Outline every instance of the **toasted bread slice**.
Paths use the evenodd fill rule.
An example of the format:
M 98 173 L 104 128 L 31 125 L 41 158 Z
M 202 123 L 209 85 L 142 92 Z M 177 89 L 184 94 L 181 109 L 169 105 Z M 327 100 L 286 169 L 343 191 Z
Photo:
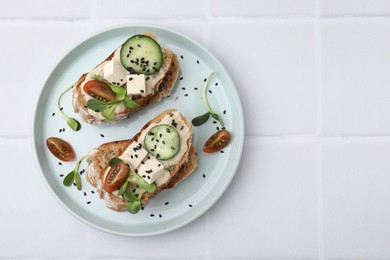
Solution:
M 173 109 L 165 111 L 150 121 L 130 140 L 124 140 L 105 143 L 92 150 L 89 154 L 86 160 L 89 164 L 86 170 L 86 178 L 88 182 L 96 188 L 99 195 L 105 202 L 106 206 L 111 209 L 117 211 L 126 211 L 125 207 L 126 202 L 123 198 L 112 193 L 106 192 L 103 187 L 104 182 L 103 178 L 108 166 L 109 161 L 113 158 L 121 155 L 132 142 L 144 143 L 140 139 L 142 136 L 142 132 L 147 130 L 152 124 L 158 124 L 164 117 L 178 111 Z M 192 143 L 192 129 L 188 120 L 182 117 L 183 121 L 182 122 L 191 130 L 186 143 L 186 148 L 178 162 L 170 169 L 168 178 L 162 182 L 158 183 L 155 192 L 151 193 L 146 192 L 142 195 L 141 202 L 142 204 L 146 204 L 150 199 L 158 194 L 162 189 L 170 189 L 172 188 L 192 173 L 197 166 L 197 154 L 195 148 Z
M 144 96 L 139 96 L 134 99 L 139 105 L 138 108 L 130 110 L 126 109 L 116 114 L 116 119 L 113 121 L 109 121 L 101 117 L 96 116 L 92 111 L 88 109 L 86 105 L 87 101 L 84 93 L 82 89 L 84 85 L 93 75 L 93 70 L 88 73 L 84 73 L 77 81 L 74 86 L 72 102 L 74 111 L 79 114 L 82 120 L 88 123 L 97 125 L 102 124 L 112 124 L 126 119 L 134 112 L 148 105 L 158 102 L 164 97 L 169 96 L 173 88 L 178 77 L 180 66 L 177 56 L 170 50 L 162 47 L 163 57 L 164 61 L 159 73 L 159 76 L 153 87 L 155 93 Z M 99 64 L 95 69 L 114 58 L 115 53 L 120 47 L 105 59 L 106 60 Z M 155 34 L 149 33 L 144 33 L 152 38 L 156 38 Z

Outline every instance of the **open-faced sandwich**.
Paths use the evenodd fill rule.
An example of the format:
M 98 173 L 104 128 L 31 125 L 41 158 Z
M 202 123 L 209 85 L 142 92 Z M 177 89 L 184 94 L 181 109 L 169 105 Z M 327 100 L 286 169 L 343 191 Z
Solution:
M 107 207 L 116 211 L 128 211 L 136 214 L 144 203 L 145 204 L 162 190 L 172 188 L 181 181 L 191 174 L 197 165 L 197 156 L 195 148 L 192 143 L 192 127 L 188 120 L 177 110 L 171 109 L 163 112 L 150 121 L 130 140 L 115 141 L 103 144 L 91 151 L 86 159 L 88 166 L 86 170 L 86 180 L 95 187 L 100 197 L 104 200 Z
M 160 47 L 156 40 L 156 36 L 152 33 L 145 33 L 132 36 L 120 46 L 105 60 L 92 70 L 82 75 L 78 80 L 74 86 L 73 97 L 73 107 L 75 112 L 79 114 L 83 121 L 92 124 L 114 123 L 128 118 L 131 113 L 153 103 L 160 101 L 162 97 L 169 96 L 172 89 L 177 79 L 179 70 L 179 63 L 177 57 L 171 50 Z

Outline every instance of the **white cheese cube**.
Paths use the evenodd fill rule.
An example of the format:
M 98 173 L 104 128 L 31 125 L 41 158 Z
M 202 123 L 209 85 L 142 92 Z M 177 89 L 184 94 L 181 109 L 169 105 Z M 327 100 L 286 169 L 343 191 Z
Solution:
M 131 168 L 135 170 L 141 163 L 144 160 L 148 153 L 147 152 L 138 142 L 132 142 L 134 143 L 130 144 L 123 154 L 118 157 L 120 159 L 126 163 L 130 165 Z
M 140 175 L 146 182 L 150 184 L 156 181 L 164 172 L 164 167 L 160 161 L 149 155 L 141 164 L 137 170 L 138 175 Z
M 103 78 L 115 85 L 120 86 L 126 83 L 126 76 L 130 73 L 126 70 L 125 70 L 118 60 L 114 59 L 111 59 L 111 60 L 105 63 L 103 71 Z
M 127 75 L 127 81 L 126 79 L 127 87 L 127 95 L 142 95 L 146 94 L 145 81 L 145 75 L 143 74 L 138 74 L 140 75 L 134 74 L 130 74 L 132 75 Z

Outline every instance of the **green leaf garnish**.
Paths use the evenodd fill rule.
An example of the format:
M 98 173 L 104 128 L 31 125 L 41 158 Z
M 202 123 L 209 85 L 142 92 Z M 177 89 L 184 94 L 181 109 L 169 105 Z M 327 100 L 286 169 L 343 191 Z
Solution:
M 126 92 L 127 92 L 125 88 L 118 86 L 114 85 L 110 83 L 109 85 L 111 89 L 116 95 L 119 100 L 122 100 L 126 98 Z
M 92 78 L 94 80 L 100 80 L 101 76 L 98 74 L 94 74 Z
M 120 189 L 119 188 L 118 196 L 120 196 L 125 193 L 126 190 L 128 186 L 128 182 L 126 180 L 122 185 Z
M 76 186 L 78 190 L 82 190 L 82 183 L 80 175 L 78 172 L 79 171 L 75 172 L 75 176 L 74 174 L 75 178 Z
M 60 101 L 63 95 L 68 91 L 73 88 L 73 85 L 71 86 L 61 93 L 57 101 L 57 107 L 59 111 L 62 116 L 66 121 L 68 125 L 73 131 L 77 131 L 80 130 L 81 126 L 81 125 L 76 119 L 69 117 L 63 112 L 61 107 L 60 105 Z
M 116 116 L 112 108 L 107 108 L 102 111 L 101 112 L 102 116 L 106 119 L 110 121 L 114 121 L 116 118 Z
M 131 110 L 136 108 L 139 107 L 139 104 L 136 102 L 128 98 L 125 98 L 123 101 L 124 106 L 129 109 L 131 109 Z
M 68 125 L 73 131 L 77 131 L 80 130 L 81 126 L 81 125 L 78 121 L 73 118 L 65 117 L 67 118 L 65 118 Z
M 133 202 L 139 200 L 132 192 L 124 192 L 123 195 L 124 199 L 128 202 Z M 129 182 L 124 182 L 127 183 Z
M 208 112 L 200 116 L 196 117 L 192 120 L 192 124 L 195 126 L 199 126 L 207 122 L 209 118 L 210 115 L 215 119 L 220 122 L 221 126 L 224 127 L 224 123 L 221 117 L 213 111 L 210 106 L 207 99 L 207 90 L 209 83 L 209 82 L 211 79 L 215 74 L 215 72 L 212 72 L 208 77 L 204 85 L 203 90 L 203 99 L 205 107 Z
M 116 164 L 119 163 L 124 162 L 122 160 L 116 157 L 112 158 L 109 162 L 109 166 L 112 167 Z
M 77 162 L 74 169 L 64 178 L 63 183 L 64 185 L 68 187 L 72 185 L 73 181 L 75 181 L 77 189 L 80 190 L 82 189 L 82 183 L 81 178 L 78 172 L 81 161 L 87 157 L 89 155 L 86 155 L 77 161 Z
M 204 114 L 199 116 L 192 119 L 192 124 L 195 126 L 199 126 L 205 123 L 209 119 L 210 115 L 210 113 L 208 112 Z
M 105 102 L 94 98 L 88 100 L 86 106 L 87 104 L 87 108 L 88 108 L 95 111 L 101 111 L 107 109 L 109 105 Z
M 73 169 L 71 172 L 67 174 L 63 181 L 63 184 L 68 187 L 71 186 L 75 178 L 75 174 Z
M 141 202 L 137 200 L 137 201 L 132 202 L 128 202 L 125 207 L 130 213 L 135 214 L 140 210 L 141 206 Z
M 130 166 L 130 174 L 128 178 L 126 180 L 135 185 L 137 185 L 146 191 L 150 193 L 152 193 L 154 192 L 156 188 L 156 184 L 155 183 L 149 184 L 140 176 L 136 173 L 134 171 Z

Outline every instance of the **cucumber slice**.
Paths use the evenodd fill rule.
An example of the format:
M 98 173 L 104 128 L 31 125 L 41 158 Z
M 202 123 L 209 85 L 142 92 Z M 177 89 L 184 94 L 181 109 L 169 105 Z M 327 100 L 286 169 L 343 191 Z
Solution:
M 163 63 L 163 54 L 161 49 L 158 43 L 152 38 L 148 36 L 144 35 L 135 35 L 130 38 L 122 45 L 120 53 L 120 59 L 122 66 L 126 69 L 131 73 L 150 75 L 156 73 L 161 67 Z
M 163 160 L 167 160 L 175 156 L 179 150 L 180 146 L 180 137 L 175 127 L 165 124 L 161 124 L 155 126 L 149 130 L 145 136 L 144 143 L 145 149 L 152 155 L 158 159 Z

